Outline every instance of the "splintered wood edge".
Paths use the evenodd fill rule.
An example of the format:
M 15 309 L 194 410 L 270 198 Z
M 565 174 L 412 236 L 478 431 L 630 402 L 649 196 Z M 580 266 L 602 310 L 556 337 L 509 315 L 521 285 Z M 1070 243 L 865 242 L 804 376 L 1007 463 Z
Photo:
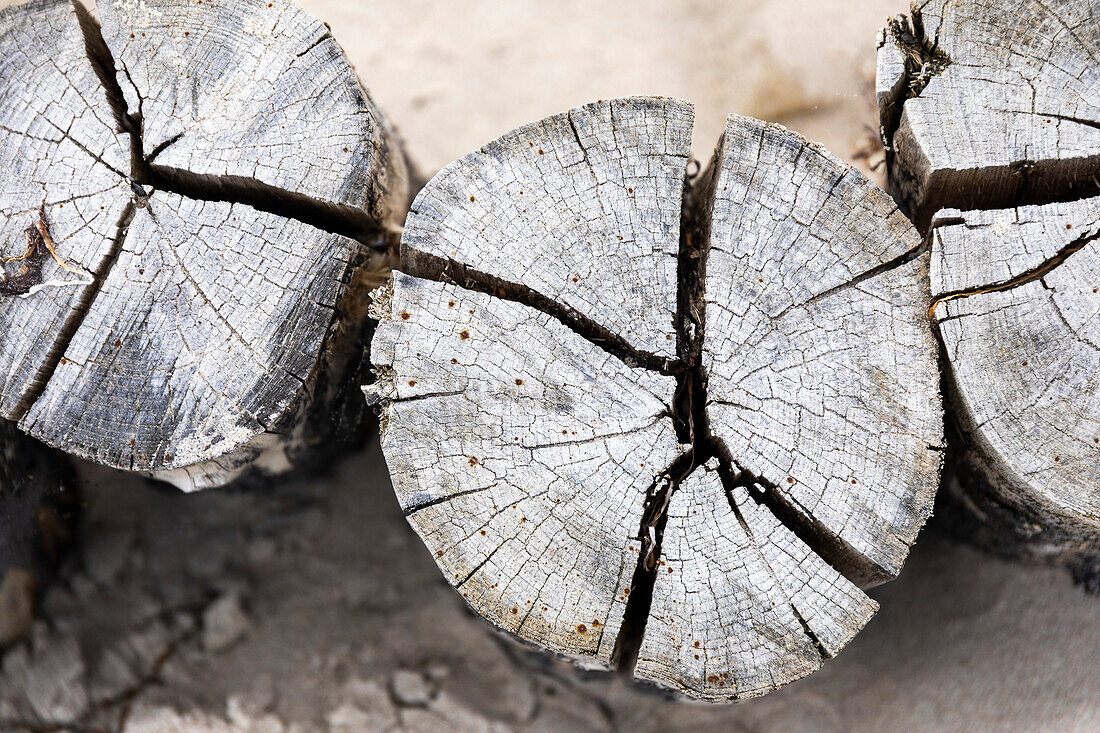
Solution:
M 502 629 L 587 666 L 629 669 L 638 677 L 707 700 L 751 697 L 809 673 L 848 642 L 878 608 L 853 582 L 878 582 L 895 574 L 910 543 L 929 512 L 943 447 L 934 343 L 927 329 L 927 252 L 887 197 L 827 153 L 785 130 L 734 116 L 726 135 L 751 131 L 779 136 L 779 149 L 807 157 L 806 172 L 819 177 L 827 213 L 866 216 L 863 226 L 851 226 L 818 283 L 793 290 L 798 302 L 754 304 L 763 320 L 806 324 L 838 307 L 855 324 L 866 310 L 868 329 L 887 328 L 888 338 L 873 341 L 871 349 L 905 350 L 905 375 L 879 382 L 867 392 L 907 406 L 891 419 L 912 421 L 911 426 L 885 426 L 888 436 L 910 430 L 904 446 L 883 458 L 906 468 L 885 467 L 881 475 L 906 487 L 861 515 L 896 521 L 895 532 L 831 530 L 842 525 L 798 513 L 798 497 L 782 478 L 756 475 L 707 430 L 692 449 L 678 445 L 684 407 L 675 396 L 706 384 L 698 354 L 702 322 L 679 333 L 676 366 L 696 354 L 688 369 L 638 368 L 634 354 L 592 336 L 589 320 L 539 295 L 484 271 L 482 264 L 419 259 L 426 236 L 410 217 L 402 248 L 411 274 L 395 273 L 394 281 L 375 293 L 371 316 L 381 320 L 370 352 L 378 379 L 364 391 L 381 410 L 382 444 L 400 503 L 447 578 L 481 616 Z M 774 669 L 746 669 L 730 639 L 747 639 L 745 607 L 756 599 L 749 576 L 771 589 L 773 609 L 760 611 L 779 644 L 771 648 Z M 680 287 L 693 292 L 692 318 L 722 297 L 697 291 L 690 282 L 707 234 L 700 226 L 681 245 Z M 708 625 L 686 630 L 678 573 L 701 576 L 710 566 L 722 569 L 722 582 L 693 585 L 686 597 L 709 605 Z M 699 492 L 710 498 L 710 525 L 685 521 Z M 852 550 L 876 539 L 898 544 L 870 562 Z M 460 179 L 461 160 L 445 171 L 449 189 Z M 694 206 L 712 207 L 714 190 L 693 197 Z M 436 209 L 430 231 L 455 214 Z M 845 491 L 871 492 L 875 482 L 854 488 L 845 474 Z M 720 176 L 710 173 L 698 187 L 714 187 Z M 445 242 L 432 242 L 433 252 L 449 252 Z M 859 358 L 890 364 L 873 352 Z M 524 145 L 524 134 L 502 137 Z M 431 200 L 434 180 L 420 197 Z
M 1069 200 L 1100 193 L 1100 101 L 1095 94 L 1100 82 L 1100 42 L 1094 28 L 1100 20 L 1094 0 L 1070 0 L 1053 7 L 1039 0 L 944 2 L 927 1 L 913 4 L 911 14 L 894 19 L 880 35 L 876 84 L 891 187 L 922 229 L 939 208 L 997 208 L 1055 200 Z

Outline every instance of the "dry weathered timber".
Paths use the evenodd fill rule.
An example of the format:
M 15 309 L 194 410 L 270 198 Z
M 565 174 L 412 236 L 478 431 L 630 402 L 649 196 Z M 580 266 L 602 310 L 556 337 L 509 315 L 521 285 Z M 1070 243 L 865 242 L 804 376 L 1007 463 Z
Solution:
M 110 466 L 150 474 L 188 489 L 225 483 L 251 468 L 277 472 L 355 424 L 365 311 L 372 273 L 386 264 L 388 244 L 406 206 L 407 169 L 395 135 L 362 87 L 326 27 L 285 0 L 99 2 L 102 27 L 78 4 L 44 0 L 0 11 L 0 162 L 7 178 L 0 199 L 0 256 L 6 258 L 0 292 L 0 415 L 52 446 Z
M 974 540 L 1008 554 L 1066 563 L 1089 589 L 1100 590 L 1100 329 L 1097 315 L 1100 310 L 1100 198 L 1080 201 L 991 211 L 941 211 L 933 221 L 933 278 L 934 313 L 950 369 L 947 382 L 954 438 L 945 494 L 962 508 L 963 520 L 958 527 Z
M 0 648 L 27 634 L 33 617 L 35 596 L 71 539 L 72 532 L 71 517 L 76 505 L 75 487 L 61 456 L 22 434 L 9 422 L 0 420 Z
M 733 116 L 709 171 L 694 185 L 685 184 L 692 110 L 686 103 L 660 98 L 631 98 L 591 104 L 522 128 L 447 167 L 416 197 L 402 240 L 402 270 L 374 301 L 379 325 L 370 351 L 379 379 L 365 391 L 382 408 L 382 442 L 399 502 L 446 576 L 478 613 L 499 627 L 589 667 L 610 667 L 705 700 L 750 698 L 810 673 L 847 644 L 877 609 L 858 587 L 892 578 L 928 513 L 939 472 L 942 432 L 934 338 L 927 328 L 927 254 L 915 232 L 886 195 L 831 155 L 781 127 Z
M 939 398 L 935 343 L 927 332 L 928 258 L 916 233 L 884 192 L 820 147 L 798 143 L 784 128 L 732 117 L 718 152 L 710 213 L 706 278 L 706 329 L 701 362 L 711 382 L 707 395 L 711 431 L 722 440 L 740 469 L 775 483 L 768 493 L 808 531 L 827 533 L 846 572 L 866 583 L 895 577 L 932 504 L 941 460 L 942 415 L 930 406 Z
M 875 613 L 878 605 L 807 547 L 767 509 L 756 502 L 744 487 L 735 486 L 728 493 L 721 480 L 718 460 L 695 470 L 671 497 L 649 619 L 636 670 L 637 677 L 662 683 L 704 699 L 719 700 L 757 696 L 817 670 L 824 660 L 838 653 Z
M 922 229 L 939 208 L 994 208 L 1079 198 L 1100 192 L 1100 5 L 1094 0 L 927 0 L 914 4 L 910 17 L 893 20 L 880 36 L 877 88 L 892 191 Z
M 675 308 L 681 194 L 690 145 L 693 110 L 666 102 L 650 102 L 661 113 L 640 117 L 629 132 L 617 128 L 616 101 L 572 110 L 516 130 L 442 170 L 433 178 L 431 192 L 419 197 L 408 218 L 403 245 L 408 271 L 464 268 L 537 293 L 608 332 L 604 337 L 621 343 L 622 348 L 671 360 L 676 354 Z M 514 205 L 501 207 L 500 196 L 506 196 Z
M 1100 234 L 1100 58 L 1100 3 L 1090 0 L 1000 2 L 949 0 L 914 5 L 911 16 L 893 21 L 881 37 L 878 83 L 891 186 L 920 227 L 932 226 L 932 315 L 943 344 L 950 444 L 943 498 L 950 510 L 942 513 L 960 534 L 1008 555 L 1066 563 L 1089 588 L 1100 589 L 1100 388 L 1096 380 L 1095 289 L 1100 283 L 1093 242 Z

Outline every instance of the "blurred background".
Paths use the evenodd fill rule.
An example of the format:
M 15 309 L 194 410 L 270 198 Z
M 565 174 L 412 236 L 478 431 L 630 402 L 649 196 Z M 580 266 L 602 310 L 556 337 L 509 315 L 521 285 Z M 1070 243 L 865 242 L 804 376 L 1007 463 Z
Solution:
M 74 551 L 46 593 L 28 639 L 7 648 L 0 663 L 0 731 L 435 731 L 1080 731 L 1100 731 L 1100 599 L 1084 596 L 1061 570 L 1006 563 L 950 539 L 933 524 L 923 532 L 899 580 L 871 592 L 883 609 L 853 643 L 819 673 L 763 698 L 725 707 L 682 702 L 606 674 L 583 673 L 492 631 L 469 613 L 400 515 L 375 441 L 321 475 L 302 477 L 258 490 L 221 490 L 186 496 L 144 480 L 80 465 L 85 498 Z M 410 154 L 424 176 L 515 127 L 595 99 L 645 93 L 678 96 L 696 103 L 695 154 L 705 164 L 730 111 L 778 121 L 818 141 L 876 178 L 880 152 L 873 90 L 875 35 L 888 17 L 908 9 L 902 0 L 705 0 L 523 1 L 305 0 L 302 5 L 330 26 L 375 98 L 403 134 Z
M 446 3 L 435 0 L 381 1 L 307 0 L 300 4 L 329 25 L 375 98 L 403 133 L 412 156 L 428 174 L 516 127 L 590 101 L 639 94 L 681 97 L 697 106 L 693 152 L 705 165 L 731 111 L 780 122 L 823 144 L 841 157 L 865 159 L 878 137 L 873 88 L 876 33 L 889 16 L 908 11 L 908 0 L 623 0 L 596 2 L 581 0 Z

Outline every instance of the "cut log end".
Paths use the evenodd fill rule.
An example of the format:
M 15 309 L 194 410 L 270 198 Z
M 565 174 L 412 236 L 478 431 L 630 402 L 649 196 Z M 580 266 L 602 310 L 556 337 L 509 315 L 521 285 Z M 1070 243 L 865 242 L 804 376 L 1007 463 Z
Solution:
M 1100 388 L 1096 359 L 1100 338 L 1095 326 L 1100 268 L 1097 253 L 1100 224 L 1100 10 L 1094 0 L 1076 0 L 1053 5 L 1035 0 L 973 1 L 914 5 L 912 16 L 892 22 L 880 40 L 878 89 L 888 155 L 890 184 L 919 227 L 932 228 L 932 313 L 944 350 L 946 395 L 952 440 L 943 495 L 945 520 L 967 538 L 1008 555 L 1065 563 L 1080 577 L 1091 577 L 1100 551 Z
M 0 198 L 0 331 L 0 415 L 52 446 L 110 466 L 165 478 L 187 489 L 217 485 L 253 469 L 278 471 L 355 426 L 354 408 L 364 336 L 365 304 L 373 267 L 386 267 L 386 249 L 404 214 L 408 192 L 406 163 L 396 135 L 361 86 L 326 27 L 286 1 L 220 0 L 200 6 L 178 0 L 98 3 L 102 27 L 78 4 L 53 0 L 0 10 L 0 54 L 4 60 L 5 107 L 0 113 L 0 158 L 10 178 Z M 39 233 L 44 242 L 28 248 L 26 232 Z M 350 418 L 351 427 L 323 416 Z
M 1071 565 L 1100 554 L 1100 335 L 1095 316 L 1100 310 L 1100 198 L 1001 211 L 941 212 L 933 238 L 935 318 L 948 359 L 952 425 L 958 436 L 950 480 L 951 494 L 969 493 L 967 520 L 962 526 L 977 539 L 1006 553 L 1060 561 Z
M 1100 70 L 1100 34 L 1096 34 L 1097 12 L 1094 0 L 1073 0 L 1053 6 L 1040 0 L 970 0 L 966 2 L 914 3 L 910 16 L 892 20 L 880 37 L 877 87 L 883 132 L 888 154 L 888 179 L 895 195 L 922 230 L 940 208 L 995 208 L 1073 200 L 1100 194 Z
M 684 193 L 692 108 L 673 99 L 633 98 L 592 104 L 517 130 L 444 170 L 417 198 L 403 237 L 403 269 L 374 301 L 379 324 L 370 352 L 379 379 L 367 389 L 369 401 L 381 405 L 382 444 L 401 506 L 449 581 L 478 613 L 500 628 L 588 666 L 614 668 L 701 699 L 724 700 L 754 696 L 809 673 L 844 647 L 877 608 L 858 587 L 893 578 L 930 509 L 943 447 L 935 346 L 927 327 L 927 251 L 888 197 L 834 157 L 781 127 L 733 116 L 709 171 Z

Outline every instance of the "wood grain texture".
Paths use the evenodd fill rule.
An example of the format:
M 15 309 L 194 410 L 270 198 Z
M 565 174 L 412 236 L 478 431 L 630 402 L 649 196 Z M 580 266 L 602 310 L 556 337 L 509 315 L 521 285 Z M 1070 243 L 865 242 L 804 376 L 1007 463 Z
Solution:
M 880 37 L 878 88 L 891 185 L 919 227 L 932 227 L 931 280 L 935 320 L 949 370 L 945 381 L 951 437 L 943 516 L 963 535 L 1006 554 L 1067 563 L 1088 586 L 1100 589 L 1100 533 L 1096 515 L 1100 490 L 1100 448 L 1094 439 L 1097 390 L 1093 383 L 1095 298 L 1098 275 L 1092 242 L 1100 226 L 1100 46 L 1100 4 L 1093 0 L 987 2 L 983 0 L 940 0 L 914 4 L 910 17 L 893 20 Z
M 708 408 L 712 428 L 741 467 L 774 483 L 776 497 L 843 547 L 853 571 L 866 583 L 893 578 L 930 511 L 942 456 L 942 414 L 933 404 L 938 394 L 935 344 L 927 332 L 927 254 L 920 253 L 920 238 L 887 195 L 834 156 L 778 126 L 732 116 L 715 158 L 719 163 L 711 205 L 703 365 L 709 377 Z
M 577 246 L 635 226 L 639 203 L 622 197 L 598 220 L 561 214 L 595 206 L 579 200 L 574 181 L 583 159 L 541 159 L 538 180 L 523 179 L 525 217 L 483 239 L 476 222 L 517 216 L 513 159 L 528 160 L 532 131 L 556 130 L 563 143 L 546 143 L 543 152 L 577 144 L 567 120 L 612 115 L 584 147 L 595 160 L 637 131 L 666 130 L 691 118 L 687 104 L 660 99 L 632 98 L 587 105 L 505 136 L 478 153 L 448 167 L 420 193 L 404 233 L 402 269 L 376 297 L 377 330 L 370 353 L 379 378 L 366 392 L 381 408 L 382 444 L 400 503 L 452 586 L 490 623 L 587 666 L 616 668 L 650 682 L 711 702 L 755 696 L 810 673 L 844 647 L 877 608 L 857 586 L 892 578 L 929 510 L 939 471 L 942 435 L 934 341 L 927 327 L 927 251 L 887 197 L 833 157 L 785 129 L 734 115 L 709 171 L 692 184 L 668 173 L 682 190 L 658 198 L 653 218 L 672 241 L 624 261 L 621 249 Z M 619 298 L 637 273 L 645 273 L 661 321 L 669 321 L 674 349 L 649 362 L 639 353 L 652 343 Z M 652 159 L 684 161 L 680 134 L 652 136 L 670 149 L 627 150 L 606 190 L 632 189 L 630 174 Z M 587 283 L 560 287 L 562 260 L 583 255 Z M 543 234 L 572 220 L 564 239 Z
M 141 114 L 143 148 L 155 166 L 177 169 L 204 176 L 239 176 L 334 204 L 360 209 L 378 221 L 402 221 L 407 194 L 402 155 L 390 124 L 363 87 L 328 28 L 289 1 L 221 0 L 197 3 L 178 0 L 108 0 L 99 4 L 104 36 L 117 66 L 117 79 L 130 110 Z
M 992 200 L 1000 206 L 1073 198 L 1100 189 L 1096 176 L 1100 166 L 1100 7 L 1095 0 L 1013 0 L 928 0 L 914 4 L 910 18 L 890 24 L 880 39 L 878 91 L 890 161 L 890 180 L 896 194 L 922 227 L 940 207 L 989 208 Z
M 28 233 L 44 217 L 61 261 L 46 259 L 39 283 L 24 296 L 0 296 L 0 406 L 6 419 L 19 419 L 27 408 L 25 403 L 64 348 L 69 326 L 95 292 L 95 273 L 101 273 L 109 263 L 120 220 L 132 196 L 122 170 L 128 166 L 128 149 L 104 101 L 101 87 L 85 51 L 84 39 L 69 3 L 44 1 L 0 10 L 0 77 L 5 87 L 0 113 L 0 164 L 5 172 L 5 184 L 0 194 L 0 257 L 17 258 L 26 254 Z M 4 264 L 5 278 L 15 277 L 24 263 L 15 258 Z
M 672 359 L 676 355 L 675 300 L 680 207 L 691 139 L 693 108 L 672 99 L 633 99 L 628 107 L 617 101 L 596 102 L 520 128 L 443 169 L 412 207 L 403 240 L 403 258 L 415 269 L 417 252 L 452 260 L 505 281 L 519 283 L 562 304 L 622 336 L 633 348 Z
M 1100 199 L 996 211 L 940 212 L 934 232 L 934 258 L 943 264 L 933 269 L 936 320 L 948 358 L 960 451 L 950 489 L 968 491 L 975 537 L 1003 551 L 1074 564 L 1100 555 L 1100 297 L 1097 293 L 1100 253 Z
M 717 460 L 693 472 L 672 497 L 648 624 L 636 671 L 638 677 L 671 686 L 696 698 L 716 701 L 754 697 L 818 670 L 824 658 L 833 656 L 873 617 L 878 605 L 816 555 L 741 487 L 728 495 L 719 474 Z
M 556 651 L 607 666 L 621 621 L 639 546 L 634 536 L 646 493 L 656 474 L 680 454 L 670 418 L 675 379 L 629 367 L 537 310 L 452 286 L 396 274 L 388 311 L 384 311 L 372 345 L 372 362 L 393 378 L 377 383 L 387 400 L 381 439 L 400 504 L 447 577 L 474 609 L 496 625 Z
M 370 266 L 404 213 L 408 175 L 398 141 L 357 80 L 326 28 L 287 2 L 217 0 L 200 5 L 172 0 L 101 2 L 102 31 L 80 6 L 50 0 L 4 11 L 0 27 L 6 89 L 0 150 L 18 174 L 2 196 L 4 249 L 10 278 L 25 264 L 24 232 L 40 225 L 49 234 L 57 255 L 44 260 L 43 285 L 0 300 L 0 321 L 14 337 L 1 343 L 3 415 L 48 444 L 103 464 L 165 478 L 186 489 L 221 484 L 254 467 L 273 472 L 290 466 L 307 445 L 333 437 L 311 433 L 319 411 L 340 412 L 333 399 L 357 372 Z

